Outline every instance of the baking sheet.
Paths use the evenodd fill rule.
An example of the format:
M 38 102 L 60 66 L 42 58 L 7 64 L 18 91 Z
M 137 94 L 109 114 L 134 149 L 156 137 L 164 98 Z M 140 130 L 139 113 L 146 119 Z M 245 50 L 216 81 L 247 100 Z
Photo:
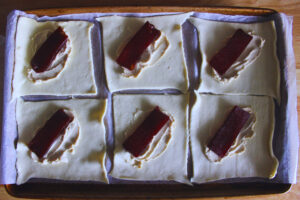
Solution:
M 289 183 L 295 183 L 298 159 L 298 131 L 296 101 L 297 103 L 295 61 L 292 46 L 292 18 L 283 14 L 275 14 L 267 17 L 247 16 L 236 15 L 232 16 L 218 14 L 204 13 L 192 13 L 196 17 L 211 20 L 227 21 L 234 22 L 259 22 L 274 19 L 276 24 L 278 38 L 277 47 L 281 70 L 281 93 L 282 101 L 281 105 L 276 107 L 276 125 L 273 143 L 275 147 L 274 152 L 280 163 L 276 177 L 272 180 L 260 178 L 235 179 L 216 181 L 229 183 L 236 182 L 266 182 Z M 3 121 L 1 155 L 1 163 L 0 184 L 12 184 L 16 182 L 16 178 L 15 161 L 16 157 L 15 152 L 15 140 L 17 135 L 14 115 L 15 102 L 11 100 L 11 96 L 10 92 L 11 86 L 12 68 L 14 60 L 14 40 L 16 25 L 16 21 L 19 15 L 22 15 L 34 18 L 40 21 L 53 20 L 87 20 L 99 24 L 93 19 L 102 16 L 116 14 L 124 16 L 137 16 L 141 17 L 168 14 L 172 13 L 134 13 L 95 13 L 67 15 L 55 17 L 38 17 L 34 15 L 29 15 L 21 11 L 13 11 L 8 17 L 6 44 L 5 61 L 4 92 Z M 186 56 L 189 72 L 194 72 L 195 76 L 189 73 L 190 79 L 190 90 L 192 90 L 197 83 L 199 74 L 199 67 L 201 62 L 201 58 L 192 56 L 198 54 L 198 50 L 197 33 L 195 29 L 191 29 L 188 24 L 184 24 L 183 31 L 192 30 L 189 36 L 189 40 L 185 40 L 184 45 L 190 50 Z M 108 149 L 112 150 L 113 139 L 112 136 L 112 128 L 111 123 L 108 123 Z M 101 52 L 95 58 L 101 67 L 97 73 L 101 73 L 103 69 L 101 48 L 94 51 Z M 111 183 L 135 183 L 135 181 L 118 181 L 110 178 Z M 103 88 L 105 92 L 99 95 L 100 97 L 107 96 L 111 101 L 111 95 Z M 100 34 L 98 26 L 93 34 Z M 106 77 L 102 76 L 97 83 L 102 82 Z M 189 44 L 185 41 L 194 41 Z M 172 91 L 159 91 L 162 92 L 174 92 Z M 111 113 L 111 108 L 107 113 Z

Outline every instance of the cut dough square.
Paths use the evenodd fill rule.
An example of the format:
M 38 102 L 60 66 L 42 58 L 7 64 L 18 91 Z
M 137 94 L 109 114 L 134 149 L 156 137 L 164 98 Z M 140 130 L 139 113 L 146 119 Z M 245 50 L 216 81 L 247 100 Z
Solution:
M 258 23 L 235 23 L 211 21 L 192 17 L 189 19 L 194 25 L 197 28 L 200 47 L 200 52 L 202 59 L 202 63 L 200 71 L 200 85 L 197 92 L 206 92 L 218 94 L 228 94 L 251 95 L 264 95 L 273 97 L 280 101 L 280 73 L 279 64 L 276 52 L 276 43 L 277 39 L 274 21 L 270 21 Z M 245 66 L 242 64 L 238 66 L 245 69 L 239 70 L 239 75 L 235 78 L 233 78 L 228 81 L 220 81 L 215 78 L 212 67 L 208 63 L 213 56 L 224 46 L 228 40 L 234 33 L 239 28 L 243 30 L 244 32 L 253 34 L 261 37 L 264 41 L 260 52 L 252 62 L 248 62 Z M 247 59 L 239 61 L 243 64 Z
M 196 94 L 196 102 L 192 108 L 190 129 L 193 166 L 193 173 L 192 182 L 200 183 L 228 178 L 247 177 L 262 177 L 273 178 L 277 172 L 278 162 L 273 153 L 272 146 L 272 142 L 275 123 L 274 103 L 272 97 L 248 96 L 239 96 L 231 95 L 227 96 L 221 95 L 214 95 Z M 245 139 L 236 152 L 228 155 L 220 161 L 210 161 L 205 153 L 207 145 L 210 140 L 225 121 L 230 111 L 236 105 L 243 107 L 249 107 L 255 116 L 253 131 L 252 135 Z
M 112 16 L 96 18 L 102 25 L 102 41 L 104 56 L 104 63 L 108 87 L 111 92 L 130 89 L 177 89 L 185 92 L 188 88 L 188 77 L 186 65 L 183 52 L 182 34 L 182 30 L 181 26 L 191 14 L 187 13 L 185 14 L 148 17 L 143 18 L 133 17 Z M 163 53 L 158 53 L 158 60 L 156 56 L 152 56 L 146 66 L 142 68 L 139 74 L 135 77 L 127 77 L 123 75 L 123 69 L 116 61 L 121 51 L 128 42 L 143 25 L 147 20 L 156 27 L 155 28 L 161 31 L 161 39 L 157 39 L 157 47 L 153 48 L 158 49 L 163 46 L 164 42 L 167 48 Z
M 93 25 L 95 24 L 83 21 L 73 21 L 57 22 L 55 21 L 39 22 L 33 19 L 22 16 L 18 18 L 16 33 L 15 56 L 15 64 L 13 76 L 13 98 L 25 95 L 93 95 L 97 94 L 97 89 L 94 76 L 94 68 L 91 45 L 91 32 Z M 48 75 L 55 78 L 45 80 L 41 80 L 40 75 L 32 75 L 33 70 L 30 63 L 37 50 L 46 40 L 60 25 L 68 37 L 68 41 L 67 46 L 61 54 L 62 59 L 57 55 L 57 63 L 61 63 L 63 67 L 61 71 L 56 75 Z M 67 57 L 63 57 L 66 53 Z
M 187 152 L 188 146 L 187 125 L 188 95 L 113 95 L 113 102 L 114 125 L 115 137 L 115 146 L 113 164 L 113 168 L 110 174 L 114 177 L 119 179 L 138 180 L 172 180 L 185 183 L 189 182 L 187 178 Z M 127 151 L 123 147 L 123 143 L 142 122 L 146 117 L 156 106 L 169 115 L 174 120 L 171 126 L 171 132 L 165 132 L 154 149 L 149 150 L 153 150 L 152 154 L 144 159 L 138 159 L 134 157 Z M 149 146 L 153 145 L 151 142 Z M 155 141 L 155 137 L 152 141 Z
M 21 184 L 32 178 L 41 178 L 65 180 L 96 181 L 107 182 L 107 175 L 105 166 L 106 152 L 104 117 L 106 110 L 107 100 L 93 99 L 51 100 L 47 101 L 30 102 L 17 99 L 16 116 L 18 131 L 17 154 L 17 160 L 16 164 L 17 172 L 17 184 Z M 67 109 L 72 112 L 74 118 L 73 122 L 77 124 L 78 129 L 68 128 L 59 147 L 52 150 L 53 144 L 49 151 L 54 153 L 48 153 L 45 160 L 40 161 L 34 153 L 29 150 L 28 145 L 31 140 L 35 136 L 38 129 L 44 126 L 48 119 L 60 108 Z

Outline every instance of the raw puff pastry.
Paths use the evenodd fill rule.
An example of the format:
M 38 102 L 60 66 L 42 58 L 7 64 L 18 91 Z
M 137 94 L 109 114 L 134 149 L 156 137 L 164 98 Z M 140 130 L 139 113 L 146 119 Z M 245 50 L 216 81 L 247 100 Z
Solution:
M 122 90 L 131 89 L 178 89 L 185 92 L 188 88 L 188 77 L 187 70 L 183 53 L 182 34 L 181 24 L 183 24 L 190 15 L 190 13 L 186 14 L 161 16 L 141 18 L 133 17 L 110 16 L 97 18 L 102 24 L 104 61 L 106 76 L 108 87 L 111 92 Z M 127 43 L 131 38 L 141 27 L 147 20 L 159 30 L 166 35 L 169 42 L 169 47 L 161 58 L 152 65 L 144 67 L 136 78 L 131 77 L 129 78 L 122 75 L 122 68 L 115 62 L 118 56 L 117 51 L 124 42 Z
M 104 164 L 106 155 L 105 130 L 103 119 L 105 114 L 107 101 L 103 100 L 89 99 L 57 100 L 34 102 L 26 102 L 18 98 L 16 110 L 16 117 L 19 136 L 17 146 L 17 160 L 16 164 L 17 170 L 17 185 L 26 182 L 30 177 L 66 180 L 82 180 L 86 181 L 90 180 L 107 182 L 106 170 Z M 43 164 L 32 159 L 27 145 L 35 135 L 37 129 L 38 129 L 60 108 L 67 108 L 72 111 L 74 118 L 79 122 L 79 135 L 72 152 L 66 152 L 65 159 L 64 160 L 49 164 Z
M 188 146 L 187 129 L 187 121 L 188 99 L 187 95 L 113 95 L 114 117 L 115 145 L 113 167 L 111 172 L 111 176 L 121 179 L 142 180 L 174 180 L 179 182 L 188 183 L 187 174 L 187 150 Z M 129 163 L 131 155 L 129 152 L 125 151 L 122 145 L 127 136 L 131 134 L 133 130 L 129 130 L 131 126 L 136 126 L 140 124 L 144 118 L 135 119 L 135 115 L 140 112 L 143 115 L 150 112 L 155 106 L 159 106 L 161 110 L 170 114 L 174 119 L 171 130 L 171 139 L 166 149 L 159 157 L 143 162 L 141 169 Z
M 274 118 L 274 103 L 272 97 L 246 96 L 238 96 L 232 95 L 228 96 L 218 95 L 214 95 L 196 94 L 196 101 L 192 109 L 190 129 L 193 166 L 193 173 L 192 182 L 200 183 L 227 178 L 246 177 L 266 177 L 271 178 L 275 176 L 278 166 L 278 162 L 273 153 L 272 146 L 275 119 Z M 243 152 L 224 158 L 219 162 L 212 162 L 208 160 L 204 153 L 204 148 L 205 148 L 209 138 L 211 138 L 224 122 L 229 112 L 236 105 L 250 107 L 255 114 L 256 120 L 254 128 L 254 135 L 245 142 L 245 149 Z
M 94 71 L 91 44 L 91 30 L 94 25 L 91 23 L 83 21 L 78 21 L 56 22 L 55 21 L 39 22 L 33 19 L 25 17 L 19 17 L 17 25 L 16 36 L 15 61 L 15 65 L 13 77 L 13 98 L 25 95 L 83 95 L 96 94 L 97 90 L 94 78 Z M 33 36 L 43 30 L 49 29 L 54 31 L 59 26 L 61 26 L 67 35 L 70 41 L 71 51 L 69 54 L 64 67 L 57 77 L 46 81 L 35 83 L 28 78 L 27 69 L 31 68 L 30 62 L 35 53 L 31 52 L 33 43 L 32 40 Z
M 270 21 L 259 23 L 244 24 L 240 23 L 234 23 L 211 21 L 192 17 L 189 19 L 194 25 L 197 28 L 199 37 L 200 51 L 202 58 L 202 63 L 200 71 L 200 86 L 197 92 L 207 92 L 219 94 L 240 94 L 245 95 L 249 94 L 254 95 L 264 95 L 273 97 L 280 101 L 280 73 L 279 64 L 276 52 L 276 43 L 277 39 L 274 21 Z M 246 32 L 251 32 L 262 37 L 265 41 L 264 45 L 257 59 L 244 68 L 236 79 L 233 79 L 227 83 L 223 83 L 215 79 L 211 74 L 211 68 L 208 63 L 208 62 L 214 55 L 217 52 L 225 45 L 227 41 L 234 33 L 239 28 L 243 29 Z

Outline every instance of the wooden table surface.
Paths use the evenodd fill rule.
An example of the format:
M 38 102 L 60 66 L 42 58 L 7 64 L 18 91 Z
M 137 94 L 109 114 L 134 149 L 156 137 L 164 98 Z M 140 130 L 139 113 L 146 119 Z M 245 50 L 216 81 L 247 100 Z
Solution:
M 298 117 L 300 112 L 300 67 L 300 0 L 283 0 L 279 1 L 273 0 L 266 0 L 262 1 L 256 0 L 215 0 L 217 1 L 205 0 L 200 2 L 200 0 L 146 0 L 142 1 L 136 0 L 101 0 L 103 1 L 95 0 L 51 0 L 47 1 L 39 0 L 0 0 L 0 35 L 5 35 L 6 17 L 9 12 L 14 9 L 27 10 L 33 9 L 52 8 L 99 6 L 135 6 L 139 5 L 148 6 L 152 5 L 155 6 L 228 6 L 251 7 L 271 8 L 279 12 L 282 12 L 288 15 L 294 16 L 293 31 L 293 46 L 296 59 L 297 79 L 298 107 L 297 105 Z M 263 199 L 276 200 L 274 199 L 289 200 L 300 199 L 300 170 L 298 167 L 297 180 L 297 184 L 293 185 L 290 191 L 284 194 L 274 195 L 252 196 L 241 197 L 243 199 L 254 200 Z M 3 186 L 0 186 L 0 200 L 9 200 L 20 199 L 12 197 L 8 194 Z M 241 199 L 240 197 L 223 197 L 215 199 Z M 298 119 L 299 128 L 300 126 L 300 120 Z M 64 199 L 60 198 L 58 199 L 62 200 Z

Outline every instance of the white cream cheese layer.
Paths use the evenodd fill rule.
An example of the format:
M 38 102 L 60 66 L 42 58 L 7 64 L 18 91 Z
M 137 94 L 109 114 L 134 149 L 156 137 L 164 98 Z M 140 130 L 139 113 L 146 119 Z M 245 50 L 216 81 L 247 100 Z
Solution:
M 58 22 L 54 21 L 40 22 L 30 18 L 20 16 L 17 23 L 16 33 L 15 56 L 15 60 L 12 89 L 14 98 L 25 95 L 91 95 L 97 93 L 97 89 L 94 76 L 94 67 L 92 53 L 91 30 L 94 25 L 92 23 L 83 21 L 62 21 Z M 58 26 L 62 27 L 62 28 L 68 37 L 68 42 L 66 48 L 62 50 L 53 63 L 53 69 L 46 72 L 37 74 L 32 71 L 30 63 L 36 51 L 35 49 L 43 42 L 49 33 L 55 31 Z
M 187 123 L 188 98 L 187 95 L 119 95 L 115 94 L 113 97 L 115 149 L 114 148 L 113 168 L 110 174 L 116 178 L 134 180 L 174 180 L 179 182 L 188 183 L 187 174 L 187 160 L 188 146 Z M 159 106 L 162 111 L 172 117 L 172 123 L 165 126 L 153 139 L 149 147 L 144 154 L 137 158 L 135 158 L 123 148 L 123 143 L 126 139 L 142 122 L 149 113 L 153 110 L 155 106 Z
M 152 159 L 154 159 L 163 154 L 163 153 L 167 148 L 172 136 L 172 124 L 174 120 L 172 118 L 169 114 L 165 113 L 166 114 L 171 118 L 161 129 L 153 138 L 149 145 L 147 146 L 145 150 L 140 156 L 136 157 L 132 155 L 131 155 L 129 160 L 126 160 L 126 162 L 130 162 L 133 166 L 140 168 L 141 168 L 143 163 L 148 161 Z M 134 114 L 134 121 L 131 122 L 135 124 L 128 125 L 131 126 L 136 126 L 135 120 L 136 120 L 140 121 L 139 117 L 146 117 L 145 113 L 149 114 L 152 110 L 143 112 L 140 110 L 135 113 Z M 131 134 L 133 134 L 129 132 L 126 132 L 125 135 L 129 135 L 127 137 Z
M 73 119 L 73 120 L 66 128 L 64 133 L 55 140 L 47 152 L 42 159 L 39 159 L 35 153 L 31 151 L 31 158 L 37 162 L 41 162 L 45 164 L 47 163 L 64 162 L 68 162 L 68 158 L 67 154 L 73 152 L 74 148 L 75 145 L 79 136 L 79 124 L 77 120 L 78 119 Z M 74 116 L 70 110 L 64 109 L 64 112 L 71 116 L 75 117 Z
M 202 59 L 199 78 L 200 82 L 198 92 L 221 94 L 254 95 L 262 95 L 274 97 L 280 103 L 280 72 L 279 63 L 276 52 L 276 48 L 277 36 L 274 21 L 269 21 L 257 23 L 236 23 L 222 22 L 207 20 L 192 17 L 188 20 L 198 29 L 199 48 Z M 240 59 L 226 76 L 223 81 L 216 77 L 211 66 L 209 64 L 210 59 L 225 45 L 227 41 L 234 33 L 239 28 L 245 32 L 254 34 L 254 39 L 253 44 L 256 50 L 250 52 L 249 57 L 241 55 Z M 258 56 L 254 60 L 249 58 Z M 248 50 L 243 53 L 248 54 Z
M 108 182 L 105 165 L 106 151 L 104 117 L 106 110 L 106 100 L 94 99 L 51 100 L 47 101 L 29 102 L 17 99 L 16 116 L 18 132 L 16 170 L 17 168 L 17 184 L 25 183 L 29 178 L 43 178 L 65 180 L 82 180 L 87 181 L 91 180 L 95 181 Z M 43 160 L 38 160 L 35 154 L 31 152 L 27 146 L 34 136 L 39 128 L 61 107 L 71 112 L 75 119 L 69 125 L 63 138 L 59 138 L 52 146 Z
M 61 49 L 54 59 L 50 65 L 49 70 L 45 71 L 46 72 L 37 73 L 29 66 L 27 67 L 28 71 L 28 78 L 34 82 L 42 82 L 56 77 L 61 71 L 64 67 L 69 54 L 71 50 L 69 38 L 68 40 L 65 47 Z M 47 29 L 43 30 L 42 30 L 34 35 L 33 36 L 31 42 L 32 42 L 30 50 L 31 50 L 31 55 L 35 55 L 35 54 L 40 47 L 55 30 Z
M 252 111 L 250 107 L 246 107 L 242 109 L 251 114 L 250 115 L 250 116 L 246 123 L 241 130 L 238 135 L 231 147 L 229 148 L 227 153 L 226 154 L 223 158 L 221 158 L 216 154 L 212 151 L 206 146 L 205 151 L 206 156 L 209 160 L 214 162 L 218 162 L 230 156 L 241 153 L 245 151 L 245 147 L 247 140 L 248 139 L 252 138 L 254 134 L 254 130 L 255 122 L 256 122 L 255 115 Z
M 278 162 L 273 152 L 272 142 L 273 138 L 275 122 L 274 102 L 271 97 L 254 96 L 222 95 L 209 95 L 196 93 L 196 101 L 192 108 L 191 115 L 190 129 L 191 139 L 191 146 L 193 165 L 193 173 L 192 182 L 199 183 L 229 178 L 246 177 L 260 177 L 273 178 L 277 173 Z M 255 117 L 255 124 L 249 123 L 231 148 L 231 152 L 219 162 L 212 152 L 206 152 L 207 143 L 213 136 L 223 123 L 230 111 L 236 105 L 243 107 L 250 107 Z
M 98 21 L 101 22 L 102 27 L 103 49 L 104 54 L 105 70 L 108 87 L 111 92 L 130 89 L 177 89 L 185 92 L 188 88 L 189 83 L 186 65 L 184 57 L 182 41 L 182 30 L 181 26 L 192 13 L 187 13 L 185 14 L 167 15 L 163 16 L 145 17 L 141 18 L 133 17 L 109 16 L 97 18 Z M 154 49 L 156 49 L 155 45 L 157 45 L 158 49 L 152 53 L 151 59 L 146 59 L 147 62 L 141 62 L 137 69 L 130 73 L 119 66 L 116 60 L 119 56 L 119 52 L 147 20 L 152 24 L 163 33 L 158 41 L 154 45 Z M 152 47 L 148 47 L 148 51 L 151 52 Z M 146 52 L 144 56 L 147 58 L 149 54 Z
M 261 37 L 250 32 L 248 34 L 252 36 L 253 37 L 252 39 L 242 53 L 227 71 L 221 77 L 212 67 L 213 75 L 218 81 L 224 82 L 231 81 L 231 79 L 236 79 L 242 71 L 244 68 L 248 66 L 258 58 L 263 47 L 265 40 Z
M 161 33 L 160 37 L 148 46 L 146 50 L 143 53 L 141 57 L 141 59 L 136 65 L 134 69 L 135 70 L 127 70 L 129 69 L 122 67 L 123 71 L 122 75 L 123 75 L 126 77 L 134 77 L 138 76 L 138 75 L 144 67 L 150 66 L 154 64 L 164 55 L 168 48 L 169 44 L 169 42 L 166 36 L 162 33 Z
M 143 161 L 147 161 L 151 159 L 154 159 L 163 154 L 163 153 L 167 148 L 169 143 L 172 136 L 171 133 L 172 133 L 171 126 L 172 122 L 170 120 L 158 133 L 153 139 L 145 151 L 142 155 L 136 158 L 136 160 Z

